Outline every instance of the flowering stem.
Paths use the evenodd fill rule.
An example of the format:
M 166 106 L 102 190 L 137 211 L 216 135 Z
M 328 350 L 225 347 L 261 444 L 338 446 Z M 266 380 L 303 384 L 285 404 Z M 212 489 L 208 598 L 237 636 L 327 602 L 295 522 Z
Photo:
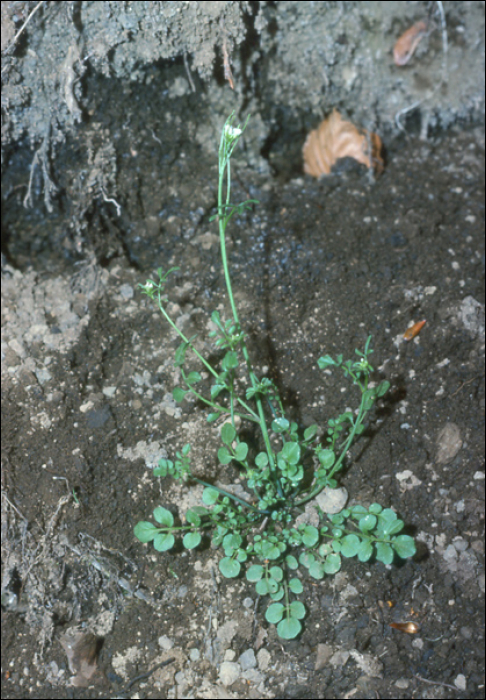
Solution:
M 233 316 L 237 329 L 241 329 L 239 318 L 233 295 L 227 257 L 225 235 L 227 223 L 234 212 L 239 207 L 230 207 L 231 178 L 230 159 L 237 142 L 248 122 L 249 116 L 242 128 L 235 128 L 231 125 L 234 118 L 234 111 L 225 123 L 222 133 L 219 151 L 219 176 L 218 199 L 218 215 L 221 253 L 226 285 Z M 262 402 L 259 394 L 255 391 L 255 400 L 258 412 L 261 431 L 269 460 L 271 472 L 275 471 L 275 460 L 268 434 Z M 240 345 L 243 356 L 247 366 L 248 372 L 253 389 L 257 389 L 258 381 L 253 371 L 248 351 L 243 338 L 240 338 Z M 226 201 L 223 203 L 223 187 L 226 174 Z

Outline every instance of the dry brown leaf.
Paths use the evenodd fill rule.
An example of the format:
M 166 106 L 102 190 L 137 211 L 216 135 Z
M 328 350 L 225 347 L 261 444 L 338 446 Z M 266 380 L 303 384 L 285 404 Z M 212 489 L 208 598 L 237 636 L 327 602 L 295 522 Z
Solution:
M 394 61 L 397 66 L 402 66 L 407 64 L 413 55 L 420 41 L 427 34 L 427 24 L 423 21 L 419 21 L 412 26 L 401 35 L 395 44 L 393 51 L 393 55 Z
M 322 122 L 318 128 L 309 133 L 303 148 L 304 168 L 305 173 L 318 177 L 329 174 L 332 167 L 339 158 L 351 157 L 369 168 L 373 167 L 377 173 L 382 172 L 384 165 L 381 155 L 382 147 L 382 142 L 377 134 L 363 130 L 359 131 L 351 122 L 343 120 L 339 112 L 335 108 L 330 116 Z

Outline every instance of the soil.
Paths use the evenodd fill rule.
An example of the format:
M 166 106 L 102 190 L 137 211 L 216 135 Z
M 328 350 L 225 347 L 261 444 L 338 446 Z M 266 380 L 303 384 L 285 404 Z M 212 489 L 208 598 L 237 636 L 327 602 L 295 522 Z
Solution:
M 4 190 L 2 261 L 2 698 L 192 698 L 484 698 L 484 128 L 480 122 L 460 120 L 429 131 L 412 118 L 405 133 L 389 135 L 385 170 L 379 178 L 347 158 L 321 181 L 302 174 L 300 149 L 305 137 L 301 121 L 252 129 L 234 159 L 232 200 L 258 199 L 259 205 L 230 221 L 228 243 L 233 288 L 256 370 L 276 381 L 289 413 L 303 428 L 357 408 L 357 396 L 341 376 L 319 372 L 316 360 L 322 355 L 353 357 L 372 334 L 374 379 L 387 379 L 392 387 L 373 412 L 366 432 L 354 445 L 340 480 L 353 502 L 394 507 L 417 542 L 417 555 L 394 565 L 346 560 L 338 573 L 319 582 L 304 574 L 304 632 L 294 641 L 283 641 L 263 618 L 268 603 L 243 576 L 225 580 L 217 569 L 220 553 L 209 546 L 161 553 L 135 539 L 132 528 L 161 504 L 178 516 L 201 499 L 202 487 L 153 477 L 152 468 L 190 441 L 195 471 L 207 481 L 229 487 L 242 482 L 237 469 L 218 465 L 219 427 L 207 423 L 203 404 L 171 398 L 180 376 L 173 363 L 178 338 L 136 285 L 156 276 L 156 267 L 179 267 L 167 286 L 168 309 L 178 325 L 213 362 L 217 358 L 209 338 L 211 311 L 228 312 L 216 225 L 209 222 L 217 199 L 217 134 L 224 120 L 214 115 L 208 101 L 177 83 L 187 73 L 182 63 L 147 69 L 145 85 L 124 87 L 109 77 L 87 76 L 91 114 L 56 148 L 57 198 L 46 197 L 47 172 L 33 172 L 31 209 L 22 206 L 32 153 L 22 141 L 9 151 L 8 187 Z M 152 73 L 163 70 L 174 84 L 170 109 Z M 424 319 L 426 323 L 414 340 L 404 340 L 406 328 Z M 263 108 L 254 119 L 261 126 L 270 113 Z

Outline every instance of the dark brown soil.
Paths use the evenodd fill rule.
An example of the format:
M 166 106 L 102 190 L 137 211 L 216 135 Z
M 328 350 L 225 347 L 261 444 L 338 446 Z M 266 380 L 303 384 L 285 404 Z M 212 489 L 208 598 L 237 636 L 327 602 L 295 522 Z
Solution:
M 204 408 L 190 403 L 177 408 L 169 395 L 178 381 L 172 363 L 177 341 L 149 301 L 136 290 L 158 267 L 180 266 L 168 289 L 170 308 L 186 332 L 207 337 L 209 315 L 214 308 L 226 309 L 215 224 L 207 224 L 215 202 L 216 165 L 188 142 L 177 161 L 148 139 L 128 144 L 120 174 L 123 214 L 117 218 L 110 203 L 99 204 L 79 252 L 62 247 L 60 222 L 51 216 L 32 234 L 33 221 L 20 220 L 7 247 L 11 265 L 4 265 L 2 425 L 4 566 L 7 583 L 2 599 L 2 697 L 129 697 L 401 697 L 484 697 L 483 659 L 484 377 L 484 196 L 482 132 L 456 130 L 427 143 L 411 139 L 389 149 L 387 171 L 374 183 L 360 167 L 345 167 L 327 179 L 267 177 L 235 163 L 234 202 L 249 196 L 261 200 L 254 212 L 235 219 L 228 238 L 234 288 L 256 367 L 267 366 L 281 389 L 291 414 L 303 425 L 321 424 L 357 400 L 341 378 L 322 376 L 315 364 L 321 354 L 351 356 L 372 333 L 377 377 L 387 378 L 392 386 L 364 437 L 356 444 L 342 481 L 355 501 L 394 506 L 418 540 L 418 556 L 397 566 L 347 561 L 337 576 L 306 582 L 304 600 L 308 613 L 301 637 L 284 643 L 264 620 L 266 604 L 243 578 L 227 581 L 218 573 L 218 553 L 211 550 L 159 554 L 133 537 L 133 526 L 160 504 L 182 514 L 202 490 L 151 477 L 151 466 L 191 440 L 197 470 L 207 479 L 231 483 L 237 473 L 217 466 L 217 431 L 206 424 Z M 73 625 L 82 625 L 103 638 L 95 684 L 87 690 L 65 688 L 71 674 L 59 639 Z M 236 682 L 225 688 L 223 661 L 239 662 Z M 428 321 L 415 341 L 403 341 L 405 329 L 422 318 Z M 414 636 L 390 627 L 390 623 L 413 620 L 421 627 Z M 127 683 L 169 657 L 175 660 L 127 689 Z

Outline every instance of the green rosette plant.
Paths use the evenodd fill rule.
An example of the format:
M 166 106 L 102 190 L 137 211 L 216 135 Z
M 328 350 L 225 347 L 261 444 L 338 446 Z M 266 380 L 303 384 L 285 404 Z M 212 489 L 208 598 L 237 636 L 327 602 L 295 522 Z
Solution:
M 187 338 L 168 314 L 164 292 L 169 276 L 179 268 L 158 269 L 158 281 L 147 280 L 140 290 L 156 303 L 161 313 L 182 340 L 175 354 L 174 364 L 180 371 L 183 385 L 173 389 L 174 400 L 182 403 L 188 393 L 208 407 L 207 422 L 223 421 L 220 431 L 221 445 L 217 454 L 220 465 L 237 464 L 252 497 L 244 498 L 199 478 L 192 472 L 189 443 L 176 453 L 174 460 L 160 459 L 153 476 L 198 483 L 204 486 L 201 505 L 190 508 L 179 523 L 168 509 L 158 505 L 153 512 L 154 522 L 142 521 L 135 525 L 134 534 L 143 543 L 151 542 L 160 553 L 172 549 L 178 536 L 187 550 L 199 548 L 204 532 L 210 534 L 213 547 L 223 550 L 218 567 L 225 578 L 236 578 L 245 568 L 247 580 L 254 583 L 257 594 L 269 598 L 265 619 L 275 625 L 279 636 L 285 639 L 295 638 L 301 631 L 306 608 L 299 598 L 304 592 L 302 570 L 317 581 L 340 570 L 343 558 L 354 558 L 367 563 L 372 557 L 385 564 L 391 564 L 396 556 L 403 559 L 415 555 L 415 545 L 412 537 L 403 533 L 404 523 L 392 509 L 373 503 L 368 506 L 354 505 L 333 514 L 324 513 L 315 500 L 324 488 L 337 489 L 339 473 L 351 444 L 366 428 L 365 420 L 376 401 L 387 392 L 390 383 L 371 384 L 371 335 L 352 360 L 324 355 L 317 360 L 319 369 L 343 372 L 357 394 L 358 408 L 356 412 L 347 411 L 328 421 L 325 437 L 319 440 L 317 424 L 301 430 L 297 423 L 288 419 L 276 385 L 268 377 L 258 378 L 254 371 L 233 294 L 226 249 L 226 230 L 231 218 L 258 203 L 251 199 L 236 205 L 231 203 L 231 158 L 246 125 L 234 127 L 234 112 L 223 126 L 219 150 L 218 210 L 213 218 L 218 220 L 221 255 L 230 310 L 229 319 L 223 320 L 217 310 L 210 315 L 216 329 L 210 334 L 222 357 L 217 367 L 209 363 L 194 346 L 195 337 Z M 192 354 L 213 382 L 208 393 L 197 387 L 204 382 L 202 373 L 186 367 Z M 240 436 L 244 422 L 254 424 L 258 438 L 251 446 Z M 300 518 L 306 504 L 314 505 L 318 526 Z M 246 390 L 241 388 L 243 374 L 247 379 Z

